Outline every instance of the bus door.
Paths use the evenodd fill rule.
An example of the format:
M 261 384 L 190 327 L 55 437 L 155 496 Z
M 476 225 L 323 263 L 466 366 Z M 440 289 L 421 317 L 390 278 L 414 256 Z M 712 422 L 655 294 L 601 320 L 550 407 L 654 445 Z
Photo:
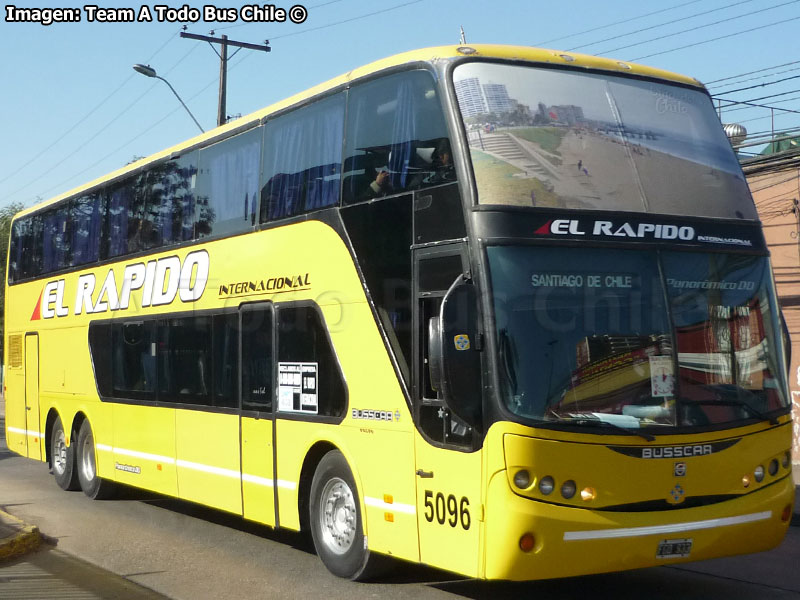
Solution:
M 38 335 L 34 333 L 25 335 L 25 394 L 26 422 L 25 426 L 26 432 L 27 456 L 41 461 L 40 424 L 39 399 L 39 354 Z
M 239 313 L 240 355 L 241 439 L 241 453 L 243 512 L 245 518 L 261 522 L 271 526 L 276 524 L 276 498 L 274 473 L 273 360 L 273 333 L 274 313 L 272 303 L 256 303 L 242 306 Z
M 416 421 L 415 450 L 417 494 L 417 514 L 421 561 L 471 576 L 477 576 L 479 570 L 481 502 L 481 452 L 474 450 L 473 431 L 448 412 L 440 395 L 431 385 L 428 363 L 428 320 L 439 313 L 442 301 L 449 287 L 462 273 L 466 258 L 462 258 L 460 246 L 416 250 L 414 265 L 415 331 L 414 366 L 414 416 Z

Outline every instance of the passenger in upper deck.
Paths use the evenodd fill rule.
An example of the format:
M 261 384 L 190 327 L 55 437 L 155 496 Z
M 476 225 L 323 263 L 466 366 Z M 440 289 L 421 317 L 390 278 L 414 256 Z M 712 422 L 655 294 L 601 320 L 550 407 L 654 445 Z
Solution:
M 387 168 L 380 169 L 366 191 L 366 196 L 374 198 L 388 195 L 405 190 L 409 191 L 428 186 L 437 185 L 455 180 L 456 178 L 449 139 L 442 137 L 430 153 L 429 159 L 425 160 L 423 149 L 418 149 L 416 154 L 418 161 L 424 163 L 421 167 L 409 168 L 409 176 L 406 186 L 402 189 L 395 189 L 391 171 Z

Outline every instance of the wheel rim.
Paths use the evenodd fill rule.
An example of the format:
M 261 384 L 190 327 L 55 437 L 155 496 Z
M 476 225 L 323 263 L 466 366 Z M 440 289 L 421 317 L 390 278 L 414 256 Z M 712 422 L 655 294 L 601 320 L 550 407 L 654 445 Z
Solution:
M 80 462 L 82 474 L 85 481 L 91 481 L 94 479 L 96 470 L 95 465 L 95 460 L 93 444 L 93 437 L 90 432 L 84 439 L 81 448 L 81 458 Z
M 319 514 L 319 520 L 323 543 L 330 551 L 336 554 L 345 554 L 352 546 L 356 537 L 357 508 L 352 491 L 346 482 L 339 478 L 333 478 L 327 482 L 322 492 Z
M 58 430 L 55 435 L 53 442 L 53 467 L 56 473 L 60 475 L 65 472 L 67 463 L 67 448 L 65 434 L 63 430 Z

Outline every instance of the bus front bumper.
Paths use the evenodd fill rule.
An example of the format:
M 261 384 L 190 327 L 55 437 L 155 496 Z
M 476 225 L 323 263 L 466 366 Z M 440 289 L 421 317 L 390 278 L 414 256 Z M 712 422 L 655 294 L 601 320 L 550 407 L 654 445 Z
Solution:
M 486 507 L 485 578 L 490 579 L 523 580 L 545 579 L 649 567 L 762 551 L 775 547 L 782 541 L 788 526 L 794 495 L 794 485 L 790 476 L 740 498 L 701 507 L 654 512 L 606 512 L 548 504 L 521 497 L 513 493 L 503 471 L 493 477 L 489 486 Z M 522 551 L 520 541 L 527 533 L 533 537 L 532 549 Z M 670 555 L 659 559 L 659 552 Z

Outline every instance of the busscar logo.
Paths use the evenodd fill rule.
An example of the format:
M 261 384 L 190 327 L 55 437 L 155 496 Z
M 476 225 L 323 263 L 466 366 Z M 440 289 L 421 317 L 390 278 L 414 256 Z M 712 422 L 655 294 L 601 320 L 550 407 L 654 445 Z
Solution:
M 182 262 L 177 255 L 126 265 L 119 280 L 113 268 L 108 269 L 98 292 L 97 287 L 98 280 L 94 272 L 78 276 L 72 311 L 66 303 L 66 280 L 62 278 L 45 284 L 31 316 L 31 320 L 50 319 L 69 315 L 94 314 L 110 311 L 127 310 L 132 303 L 143 307 L 169 305 L 177 298 L 185 304 L 199 300 L 205 290 L 209 278 L 210 260 L 206 250 L 188 253 Z
M 733 439 L 724 441 L 701 444 L 644 447 L 640 446 L 608 446 L 609 449 L 621 454 L 634 458 L 645 459 L 678 459 L 712 455 L 727 449 L 738 443 L 741 439 Z M 674 474 L 678 477 L 679 465 L 683 465 L 683 469 L 685 473 L 686 465 L 680 461 L 674 464 Z

